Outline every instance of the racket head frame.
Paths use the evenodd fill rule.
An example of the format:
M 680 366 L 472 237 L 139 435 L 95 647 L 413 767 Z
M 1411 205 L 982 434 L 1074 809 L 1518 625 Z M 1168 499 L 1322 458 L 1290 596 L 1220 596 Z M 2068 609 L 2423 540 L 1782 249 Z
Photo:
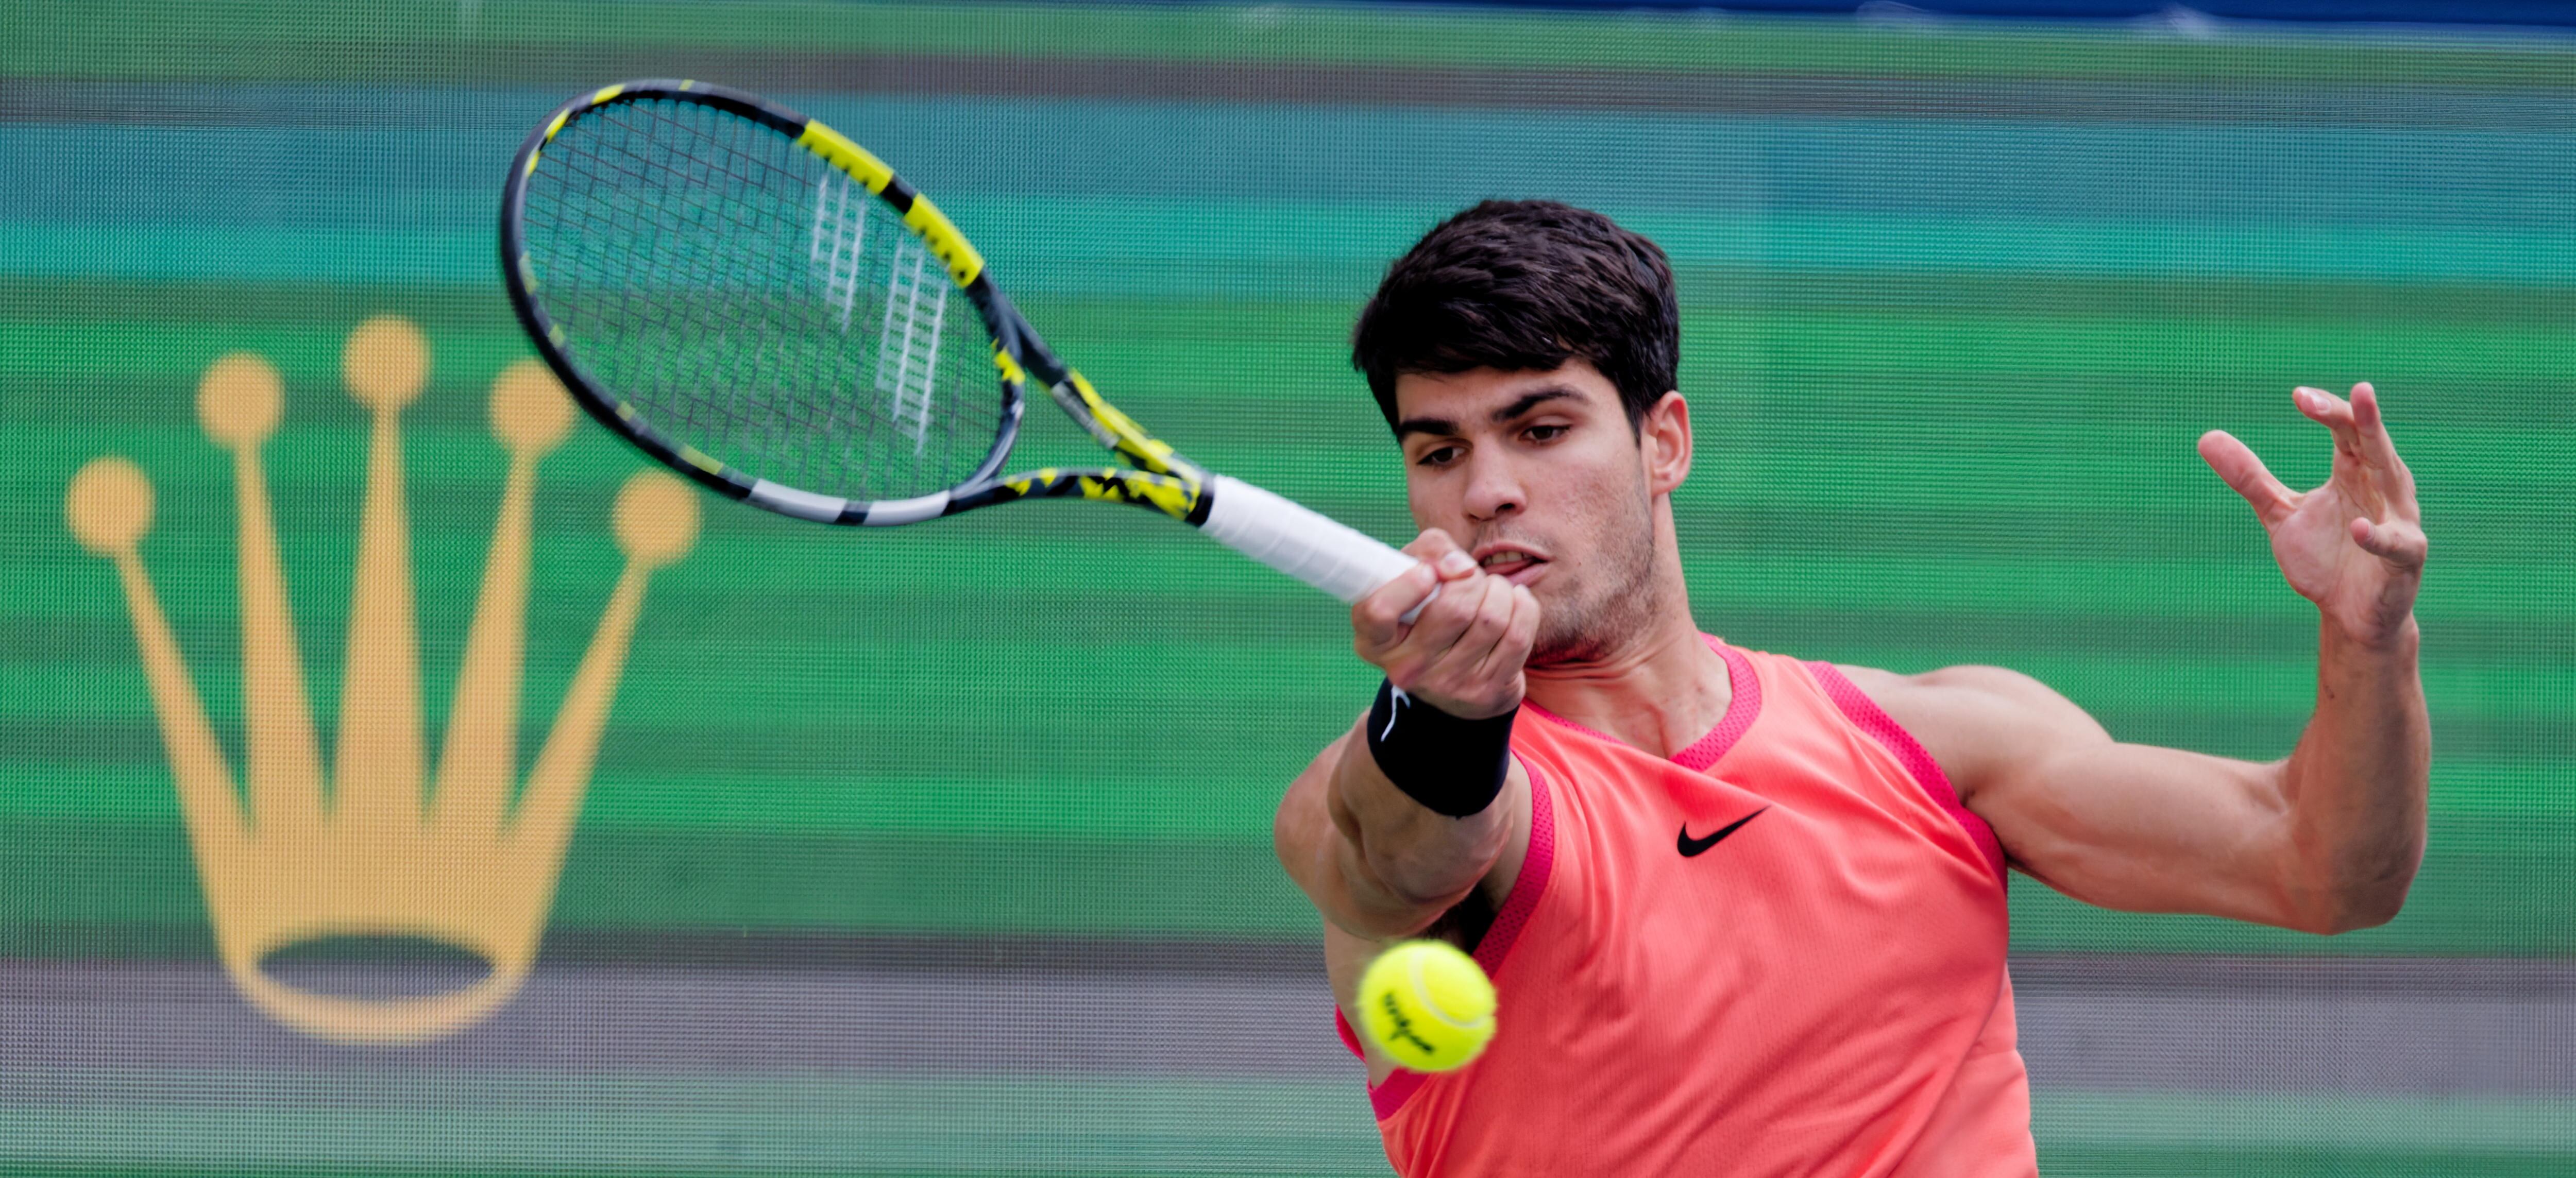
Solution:
M 865 148 L 817 120 L 750 93 L 694 80 L 648 79 L 614 83 L 570 100 L 526 138 L 512 161 L 500 209 L 499 258 L 512 310 L 542 359 L 589 415 L 651 456 L 721 495 L 802 519 L 851 525 L 905 524 L 1023 498 L 1071 497 L 1138 504 L 1200 525 L 1208 511 L 1207 475 L 1102 398 L 1082 375 L 1063 364 L 991 279 L 979 252 L 936 205 Z M 659 429 L 615 391 L 595 380 L 566 346 L 566 336 L 538 295 L 542 282 L 530 257 L 524 220 L 528 183 L 543 163 L 545 149 L 568 125 L 613 106 L 653 100 L 689 102 L 739 117 L 790 140 L 866 189 L 901 218 L 975 308 L 990 337 L 1002 406 L 991 450 L 966 479 L 947 490 L 907 499 L 860 501 L 778 484 L 744 472 Z M 1033 377 L 1097 441 L 1135 463 L 1137 468 L 1047 469 L 1000 476 L 1025 414 L 1027 382 Z

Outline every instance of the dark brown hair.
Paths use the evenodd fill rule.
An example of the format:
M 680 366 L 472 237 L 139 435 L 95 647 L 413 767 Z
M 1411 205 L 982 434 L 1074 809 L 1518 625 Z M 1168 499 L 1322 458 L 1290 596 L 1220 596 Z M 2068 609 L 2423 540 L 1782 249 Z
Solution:
M 1447 374 L 1488 367 L 1510 371 L 1553 369 L 1576 355 L 1587 360 L 1615 386 L 1632 428 L 1664 393 L 1676 387 L 1679 329 L 1673 281 L 1667 257 L 1653 242 L 1592 211 L 1557 202 L 1486 200 L 1447 219 L 1393 263 L 1354 327 L 1352 365 L 1363 373 L 1391 427 L 1396 421 L 1395 379 L 1402 373 Z

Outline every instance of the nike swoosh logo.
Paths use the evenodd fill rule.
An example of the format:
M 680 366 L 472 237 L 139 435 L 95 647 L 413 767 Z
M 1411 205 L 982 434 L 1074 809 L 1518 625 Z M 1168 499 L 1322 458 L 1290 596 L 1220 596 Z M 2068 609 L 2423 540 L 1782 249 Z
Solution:
M 1686 821 L 1681 827 L 1677 840 L 1677 848 L 1682 858 L 1694 857 L 1708 850 L 1769 808 L 1765 806 L 1697 840 L 1689 835 Z

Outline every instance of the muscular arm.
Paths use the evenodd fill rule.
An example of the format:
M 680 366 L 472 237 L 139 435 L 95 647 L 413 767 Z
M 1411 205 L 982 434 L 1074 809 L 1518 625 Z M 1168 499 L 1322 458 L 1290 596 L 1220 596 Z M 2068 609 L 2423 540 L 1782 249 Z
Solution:
M 1438 814 L 1403 794 L 1376 768 L 1356 727 L 1324 749 L 1292 786 L 1277 815 L 1273 834 L 1282 863 L 1330 922 L 1343 931 L 1374 941 L 1417 935 L 1496 872 L 1515 833 L 1526 840 L 1528 800 L 1526 773 L 1515 763 L 1494 805 L 1460 819 Z M 1493 890 L 1508 892 L 1510 879 L 1497 879 Z
M 2287 759 L 2261 764 L 2117 741 L 2078 707 L 2031 678 L 1995 668 L 1959 667 L 1913 677 L 1855 670 L 1852 677 L 1917 736 L 1958 785 L 1965 805 L 1990 823 L 2015 864 L 2070 896 L 2115 909 L 2211 914 L 2327 934 L 2376 925 L 2397 915 L 2420 861 L 2426 833 L 2430 752 L 2429 721 L 2417 669 L 2419 635 L 2411 611 L 2426 551 L 2411 480 L 2379 417 L 2375 391 L 2363 384 L 2350 402 L 2315 390 L 2299 390 L 2298 406 L 2336 436 L 2335 472 L 2327 485 L 2302 495 L 2289 492 L 2235 439 L 2213 431 L 2200 446 L 2209 463 L 2256 509 L 2290 585 L 2321 609 L 2319 684 L 2312 719 Z
M 2397 915 L 2420 860 L 2425 834 L 2429 736 L 2410 632 L 2401 650 L 2365 651 L 2330 636 L 2324 644 L 2317 708 L 2294 752 L 2282 761 L 2257 763 L 2113 740 L 2086 712 L 2034 679 L 1995 667 L 1956 667 L 1910 678 L 1852 668 L 1848 674 L 1923 742 L 1960 788 L 1966 806 L 1990 822 L 2015 865 L 2073 898 L 2113 909 L 2212 915 L 2330 934 L 2380 924 Z
M 1405 793 L 1380 770 L 1357 724 L 1321 752 L 1288 789 L 1274 823 L 1275 845 L 1283 866 L 1333 926 L 1362 939 L 1383 940 L 1418 934 L 1483 883 L 1508 891 L 1514 836 L 1526 841 L 1528 797 L 1525 771 L 1514 761 L 1493 804 L 1459 818 L 1437 812 Z M 1418 700 L 1464 719 L 1501 715 L 1519 706 L 1524 686 L 1521 669 L 1536 631 L 1537 605 L 1526 590 L 1480 572 L 1444 533 L 1432 530 L 1406 548 L 1425 563 L 1353 606 L 1354 649 Z M 1436 575 L 1441 591 L 1410 626 L 1397 620 L 1429 591 Z

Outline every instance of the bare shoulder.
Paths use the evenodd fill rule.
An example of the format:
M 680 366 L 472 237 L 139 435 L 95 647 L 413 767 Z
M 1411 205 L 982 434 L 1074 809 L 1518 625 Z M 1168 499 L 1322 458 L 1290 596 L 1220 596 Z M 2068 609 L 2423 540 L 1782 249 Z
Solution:
M 2006 667 L 1969 664 L 1950 666 L 1913 674 L 1902 674 L 1881 669 L 1837 664 L 1837 668 L 1884 709 L 1896 704 L 1911 708 L 1970 709 L 1999 706 L 2067 710 L 2082 714 L 2076 705 L 2035 677 Z
M 1837 669 L 1910 734 L 1914 736 L 1965 797 L 1986 782 L 2056 745 L 2109 740 L 2108 732 L 2083 709 L 2035 677 L 2007 668 L 1985 665 L 1956 665 L 1908 675 L 1874 668 L 1838 665 Z

